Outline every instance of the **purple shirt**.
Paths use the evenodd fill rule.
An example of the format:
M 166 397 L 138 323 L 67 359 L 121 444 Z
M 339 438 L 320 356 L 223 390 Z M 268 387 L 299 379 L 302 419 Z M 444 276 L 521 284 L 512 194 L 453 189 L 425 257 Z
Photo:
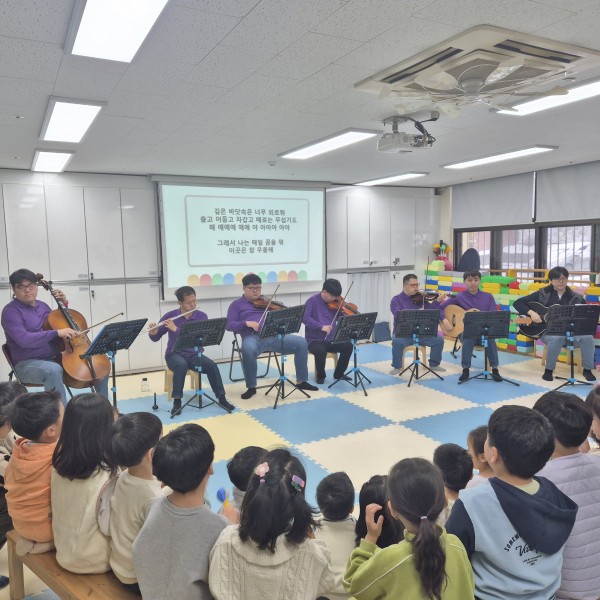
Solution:
M 246 321 L 260 322 L 262 318 L 261 329 L 264 322 L 263 316 L 266 310 L 255 307 L 249 300 L 242 296 L 230 304 L 227 315 L 227 330 L 240 334 L 242 338 L 252 334 L 257 333 L 251 328 L 246 326 Z
M 472 294 L 467 291 L 460 292 L 453 298 L 451 298 L 444 302 L 443 307 L 451 305 L 457 305 L 465 310 L 474 309 L 481 311 L 494 311 L 498 310 L 496 303 L 492 294 L 478 290 L 476 294 Z
M 207 314 L 198 310 L 196 310 L 188 316 L 183 317 L 174 323 L 177 327 L 176 331 L 169 330 L 165 325 L 161 325 L 158 329 L 157 333 L 148 335 L 152 341 L 158 341 L 166 332 L 168 335 L 168 341 L 165 356 L 172 354 L 179 332 L 179 324 L 188 320 L 199 321 L 209 320 Z M 204 349 L 194 350 L 194 348 L 189 348 L 176 351 L 177 353 L 185 357 L 188 357 L 204 351 Z M 175 317 L 181 315 L 181 309 L 177 308 L 163 315 L 160 320 L 161 322 Z
M 42 326 L 51 309 L 48 305 L 37 299 L 33 307 L 14 298 L 2 311 L 1 322 L 4 329 L 8 347 L 14 364 L 30 359 L 53 360 L 58 356 L 59 352 L 54 342 L 58 337 L 58 332 L 54 330 L 43 331 Z
M 337 325 L 337 320 L 333 323 L 331 332 L 327 334 L 320 329 L 325 325 L 331 325 L 337 310 L 329 308 L 319 293 L 312 296 L 306 301 L 303 322 L 305 326 L 305 338 L 308 343 L 315 341 L 323 341 L 327 336 L 327 341 L 332 341 L 335 335 L 335 329 Z
M 426 302 L 424 304 L 420 303 L 415 303 L 412 298 L 403 291 L 399 294 L 393 297 L 390 303 L 390 309 L 394 317 L 394 332 L 396 329 L 398 312 L 402 310 L 418 310 L 424 307 L 425 310 L 432 309 L 440 309 L 440 304 L 437 300 L 430 303 Z

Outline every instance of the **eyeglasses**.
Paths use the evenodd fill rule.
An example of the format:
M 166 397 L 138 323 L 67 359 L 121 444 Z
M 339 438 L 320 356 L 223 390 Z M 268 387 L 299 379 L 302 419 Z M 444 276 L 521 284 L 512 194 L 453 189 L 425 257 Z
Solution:
M 16 289 L 20 291 L 32 291 L 37 288 L 37 284 L 33 283 L 31 283 L 27 285 L 16 285 L 15 288 Z
M 256 291 L 260 291 L 262 288 L 263 287 L 259 285 L 257 286 L 246 286 L 245 290 L 246 289 L 253 292 Z
M 551 281 L 555 282 L 564 283 L 568 281 L 568 279 L 563 277 L 563 278 L 554 279 Z

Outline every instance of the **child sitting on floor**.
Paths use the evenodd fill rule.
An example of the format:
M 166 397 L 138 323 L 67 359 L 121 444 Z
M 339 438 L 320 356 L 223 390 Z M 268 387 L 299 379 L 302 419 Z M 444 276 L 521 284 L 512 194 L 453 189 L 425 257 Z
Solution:
M 17 398 L 10 409 L 10 418 L 13 430 L 20 436 L 13 448 L 12 456 L 5 474 L 6 499 L 14 527 L 21 538 L 17 544 L 17 554 L 45 552 L 54 548 L 53 540 L 50 486 L 53 454 L 60 434 L 64 409 L 61 394 L 51 391 L 25 394 Z
M 442 474 L 444 482 L 445 494 L 447 501 L 447 505 L 439 516 L 438 525 L 444 526 L 451 512 L 453 506 L 459 495 L 460 490 L 465 489 L 473 474 L 473 462 L 471 457 L 467 451 L 459 445 L 451 443 L 441 444 L 434 452 L 433 462 L 440 470 Z
M 590 391 L 585 400 L 586 405 L 591 409 L 593 418 L 590 434 L 591 441 L 596 445 L 590 449 L 590 454 L 600 454 L 600 385 L 597 385 L 594 389 Z
M 473 488 L 488 482 L 489 477 L 494 477 L 494 473 L 485 457 L 484 448 L 484 444 L 487 437 L 487 426 L 480 426 L 469 433 L 467 439 L 467 444 L 468 450 L 473 462 L 473 466 L 478 472 L 467 484 L 466 488 Z

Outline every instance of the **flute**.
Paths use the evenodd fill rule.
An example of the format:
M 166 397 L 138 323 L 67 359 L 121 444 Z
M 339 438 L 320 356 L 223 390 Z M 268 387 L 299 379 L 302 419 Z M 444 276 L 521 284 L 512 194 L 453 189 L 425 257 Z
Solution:
M 175 321 L 176 320 L 188 314 L 192 313 L 197 310 L 195 307 L 194 309 L 187 311 L 169 319 L 162 321 L 151 327 L 149 327 L 142 331 L 141 333 L 147 333 L 165 324 L 167 320 Z

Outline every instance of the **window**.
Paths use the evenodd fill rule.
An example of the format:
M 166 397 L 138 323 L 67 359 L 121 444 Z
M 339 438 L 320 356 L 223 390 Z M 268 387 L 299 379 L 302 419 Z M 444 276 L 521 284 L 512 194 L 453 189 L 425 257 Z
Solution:
M 536 237 L 534 228 L 528 229 L 518 229 L 504 230 L 500 232 L 502 243 L 500 257 L 500 269 L 515 269 L 517 272 L 517 276 L 521 276 L 520 270 L 525 269 L 534 268 L 535 264 L 535 243 Z
M 591 267 L 592 229 L 592 225 L 578 225 L 580 226 L 548 227 L 546 231 L 547 238 L 546 249 L 546 267 L 551 268 L 555 266 L 562 266 L 571 271 L 590 271 Z
M 480 268 L 487 270 L 490 268 L 491 245 L 491 231 L 489 230 L 482 231 L 462 232 L 461 237 L 460 251 L 463 253 L 470 248 L 477 250 L 480 256 Z

